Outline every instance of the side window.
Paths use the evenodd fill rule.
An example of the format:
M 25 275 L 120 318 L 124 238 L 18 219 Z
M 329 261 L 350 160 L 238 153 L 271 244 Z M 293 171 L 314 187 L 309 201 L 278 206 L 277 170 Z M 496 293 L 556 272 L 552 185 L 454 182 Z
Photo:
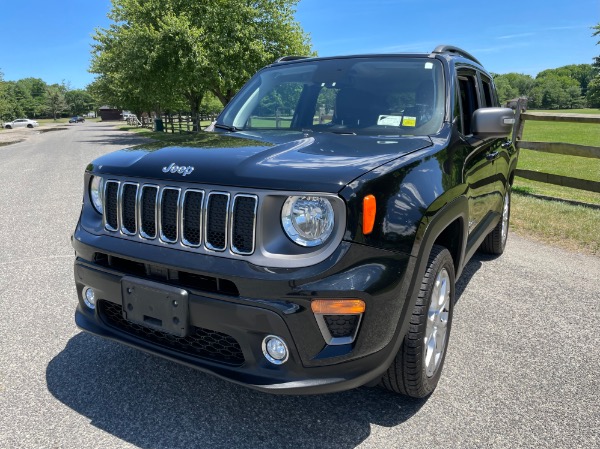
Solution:
M 496 104 L 493 93 L 491 81 L 483 75 L 481 75 L 482 86 L 485 103 L 485 107 L 492 107 L 496 106 Z
M 302 83 L 293 82 L 295 83 L 282 83 L 261 99 L 259 103 L 255 108 L 250 116 L 247 123 L 247 127 L 252 128 L 269 129 L 290 128 L 293 117 L 298 104 L 303 87 Z
M 475 73 L 467 72 L 459 72 L 458 78 L 459 86 L 459 93 L 461 108 L 461 115 L 463 127 L 463 134 L 468 135 L 472 134 L 471 128 L 472 116 L 473 112 L 480 107 L 480 103 L 478 95 L 477 80 Z

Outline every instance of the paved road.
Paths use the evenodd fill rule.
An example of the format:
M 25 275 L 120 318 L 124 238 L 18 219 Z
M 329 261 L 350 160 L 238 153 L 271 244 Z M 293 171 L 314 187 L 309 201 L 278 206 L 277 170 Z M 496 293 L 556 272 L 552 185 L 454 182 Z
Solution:
M 320 447 L 350 448 L 355 447 L 599 447 L 600 325 L 600 258 L 573 254 L 511 235 L 506 254 L 499 259 L 477 258 L 469 264 L 459 284 L 459 297 L 444 375 L 436 392 L 427 401 L 412 401 L 393 396 L 382 390 L 363 388 L 344 393 L 309 397 L 282 397 L 262 394 L 77 331 L 73 319 L 76 297 L 72 279 L 73 252 L 69 240 L 80 210 L 83 168 L 95 156 L 139 142 L 138 138 L 101 123 L 87 123 L 70 129 L 34 136 L 22 143 L 0 148 L 0 448 L 65 448 Z

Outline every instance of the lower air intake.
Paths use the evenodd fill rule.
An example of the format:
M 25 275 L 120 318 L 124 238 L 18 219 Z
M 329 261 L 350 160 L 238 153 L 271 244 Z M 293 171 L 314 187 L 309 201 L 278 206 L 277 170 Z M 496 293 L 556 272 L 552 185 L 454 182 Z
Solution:
M 121 305 L 106 301 L 99 301 L 98 308 L 100 316 L 105 323 L 110 326 L 135 337 L 190 356 L 234 366 L 241 366 L 245 360 L 239 343 L 232 337 L 223 333 L 207 329 L 191 326 L 189 335 L 185 337 L 180 337 L 145 327 L 127 320 L 123 317 Z
M 359 315 L 325 315 L 324 318 L 328 329 L 330 333 L 333 338 L 352 337 L 354 334 L 359 321 Z

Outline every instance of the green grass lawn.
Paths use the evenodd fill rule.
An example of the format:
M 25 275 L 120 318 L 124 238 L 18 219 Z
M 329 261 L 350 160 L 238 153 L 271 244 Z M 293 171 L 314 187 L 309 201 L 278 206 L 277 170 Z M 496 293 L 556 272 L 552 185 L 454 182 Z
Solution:
M 291 126 L 291 122 L 292 118 L 290 117 L 281 117 L 279 120 L 279 126 L 277 126 L 277 122 L 275 118 L 260 118 L 252 117 L 250 123 L 251 128 L 275 129 L 280 128 L 288 128 Z
M 537 112 L 558 113 L 566 113 L 589 114 L 596 114 L 600 115 L 600 109 L 596 108 L 586 108 L 584 109 L 572 109 L 550 110 L 530 110 L 530 112 Z
M 537 121 L 529 120 L 525 122 L 523 136 L 523 140 L 528 141 L 555 142 L 561 142 L 594 146 L 600 146 L 600 124 L 580 123 L 554 122 Z
M 519 162 L 519 168 L 577 178 L 598 181 L 600 180 L 600 159 L 571 156 L 530 151 L 524 149 L 520 151 Z M 598 127 L 600 131 L 600 125 Z
M 55 120 L 51 119 L 34 119 L 41 125 L 39 126 L 54 124 L 61 124 L 68 123 L 69 118 L 59 118 Z
M 541 241 L 572 250 L 600 256 L 600 210 L 553 201 L 547 201 L 514 193 L 512 197 L 511 218 L 511 229 L 522 235 Z
M 537 152 L 524 149 L 520 152 L 519 168 L 589 180 L 600 181 L 600 159 L 570 156 Z M 556 122 L 526 121 L 523 136 L 523 141 L 561 142 L 600 147 L 600 124 L 587 124 Z M 600 204 L 600 194 L 573 189 L 517 178 L 515 182 L 516 189 L 525 192 L 596 204 Z M 575 109 L 571 110 L 549 111 L 531 111 L 534 112 L 548 112 L 596 114 L 600 115 L 600 109 Z
M 600 256 L 600 210 L 553 201 L 540 200 L 523 194 L 535 194 L 592 204 L 600 205 L 600 193 L 591 192 L 527 180 L 517 177 L 513 187 L 513 201 L 511 215 L 511 228 L 529 237 L 569 249 Z M 545 153 L 523 149 L 520 153 L 519 168 L 589 180 L 600 181 L 600 159 L 579 157 Z M 600 147 L 600 124 L 586 124 L 558 122 L 526 121 L 523 134 L 523 141 L 560 142 Z M 534 112 L 593 114 L 600 114 L 600 109 L 575 109 L 552 111 L 531 111 Z

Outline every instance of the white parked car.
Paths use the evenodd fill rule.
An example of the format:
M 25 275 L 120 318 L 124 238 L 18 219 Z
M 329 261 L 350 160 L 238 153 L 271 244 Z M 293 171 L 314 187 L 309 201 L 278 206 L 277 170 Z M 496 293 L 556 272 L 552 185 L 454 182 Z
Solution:
M 9 129 L 21 127 L 33 128 L 39 126 L 39 123 L 37 121 L 23 118 L 21 119 L 17 119 L 11 122 L 6 122 L 4 125 L 5 128 Z

